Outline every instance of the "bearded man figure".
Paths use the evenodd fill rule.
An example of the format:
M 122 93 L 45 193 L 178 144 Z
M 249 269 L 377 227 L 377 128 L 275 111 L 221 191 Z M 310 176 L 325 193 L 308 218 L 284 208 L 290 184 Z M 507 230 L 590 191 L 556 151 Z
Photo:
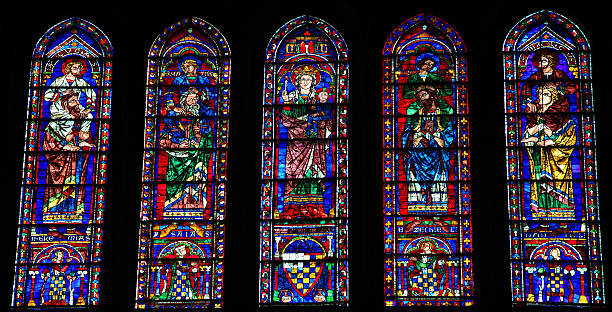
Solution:
M 407 117 L 405 129 L 402 135 L 402 148 L 406 149 L 404 160 L 408 185 L 408 202 L 411 210 L 448 209 L 448 184 L 451 156 L 451 151 L 447 149 L 454 141 L 454 133 L 450 116 L 454 110 L 444 101 L 438 101 L 437 92 L 433 86 L 420 85 L 416 91 L 417 101 L 413 102 L 407 109 L 406 113 Z
M 190 87 L 187 91 L 182 94 L 178 106 L 169 106 L 163 120 L 164 126 L 161 136 L 160 145 L 168 154 L 167 180 L 165 205 L 163 214 L 165 219 L 208 218 L 209 211 L 203 211 L 207 204 L 205 185 L 201 182 L 206 181 L 208 174 L 208 164 L 210 156 L 208 149 L 213 147 L 212 129 L 208 121 L 214 114 L 213 110 L 204 104 L 205 94 L 201 91 L 194 87 Z
M 84 212 L 85 200 L 85 191 L 81 184 L 85 183 L 86 170 L 88 157 L 87 153 L 79 153 L 83 148 L 83 144 L 79 143 L 79 137 L 82 137 L 82 124 L 90 121 L 86 119 L 91 116 L 90 109 L 84 109 L 79 103 L 79 92 L 69 89 L 50 108 L 52 119 L 45 129 L 45 135 L 42 148 L 46 153 L 48 167 L 46 181 L 48 185 L 46 189 L 44 203 L 45 221 L 75 220 Z

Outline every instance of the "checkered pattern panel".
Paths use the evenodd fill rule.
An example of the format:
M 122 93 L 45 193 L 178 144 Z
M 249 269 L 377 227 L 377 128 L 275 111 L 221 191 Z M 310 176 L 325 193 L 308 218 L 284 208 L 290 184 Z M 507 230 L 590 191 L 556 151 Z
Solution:
M 563 283 L 564 285 L 563 275 L 560 273 L 556 273 L 552 272 L 549 277 L 547 285 L 548 295 L 551 296 L 562 296 L 564 293 L 564 288 Z
M 66 285 L 66 281 L 64 277 L 65 276 L 59 276 L 55 277 L 52 277 L 51 283 L 50 284 L 49 297 L 53 300 L 64 300 L 67 290 Z
M 176 278 L 171 295 L 172 298 L 176 300 L 189 299 L 191 299 L 191 293 L 192 295 L 189 285 L 188 274 L 184 273 L 179 273 L 180 275 Z
M 437 275 L 436 271 L 431 268 L 421 268 L 421 274 L 412 277 L 412 287 L 415 288 L 422 289 L 424 293 L 430 293 L 438 290 L 438 286 Z
M 310 262 L 308 266 L 305 266 L 301 268 L 295 266 L 291 268 L 290 275 L 292 284 L 303 294 L 301 295 L 306 295 L 312 284 L 316 281 L 316 277 L 319 272 L 322 268 L 315 262 Z

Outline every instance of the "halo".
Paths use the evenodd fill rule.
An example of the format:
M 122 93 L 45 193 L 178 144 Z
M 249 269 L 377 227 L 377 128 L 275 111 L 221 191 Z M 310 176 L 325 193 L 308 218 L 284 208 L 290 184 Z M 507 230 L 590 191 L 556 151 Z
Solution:
M 439 67 L 441 61 L 440 60 L 437 56 L 429 52 L 427 52 L 417 56 L 415 60 L 415 66 L 421 60 L 426 57 L 429 57 L 435 60 L 435 65 L 430 72 L 432 73 L 437 71 Z M 419 70 L 419 68 L 416 69 Z
M 529 258 L 533 260 L 544 259 L 544 256 L 548 256 L 550 253 L 550 249 L 557 248 L 561 250 L 562 254 L 575 260 L 582 260 L 580 255 L 578 251 L 572 246 L 564 242 L 558 241 L 549 241 L 551 242 L 544 243 L 536 247 L 532 252 Z
M 197 64 L 197 69 L 199 69 L 200 68 L 202 64 L 200 60 L 197 57 L 193 56 L 187 56 L 180 60 L 180 61 L 178 65 L 180 71 L 183 72 L 184 72 L 183 68 L 183 64 L 188 61 L 195 61 Z
M 323 92 L 327 92 L 331 97 L 333 94 L 333 92 L 331 88 L 329 87 L 324 87 L 326 86 L 322 87 L 321 87 L 316 90 L 317 93 Z
M 434 240 L 425 238 L 421 240 L 420 240 L 417 245 L 420 251 L 421 250 L 422 250 L 425 244 L 428 244 L 433 246 L 433 250 L 437 250 L 438 244 Z
M 553 61 L 557 66 L 559 63 L 559 58 L 558 53 L 556 50 L 549 48 L 541 48 L 534 53 L 531 60 L 533 66 L 537 68 L 539 68 L 539 63 L 541 59 L 542 54 L 546 53 L 545 52 L 553 57 Z
M 62 72 L 65 76 L 67 74 L 69 70 L 67 67 L 68 64 L 76 62 L 80 63 L 82 65 L 82 69 L 80 73 L 77 77 L 81 76 L 86 72 L 88 68 L 87 64 L 83 58 L 79 57 L 68 57 L 64 62 L 61 67 Z
M 404 248 L 404 253 L 410 253 L 419 250 L 422 246 L 422 244 L 429 243 L 433 243 L 435 247 L 435 250 L 439 251 L 445 254 L 452 254 L 451 248 L 448 244 L 441 239 L 429 236 L 425 236 L 427 237 L 422 237 L 416 238 L 410 241 Z
M 321 76 L 319 68 L 315 65 L 311 64 L 305 64 L 297 67 L 291 72 L 291 76 L 292 82 L 296 85 L 298 84 L 297 79 L 300 76 L 307 74 L 313 77 L 313 81 L 312 86 L 316 86 L 320 81 L 321 80 Z

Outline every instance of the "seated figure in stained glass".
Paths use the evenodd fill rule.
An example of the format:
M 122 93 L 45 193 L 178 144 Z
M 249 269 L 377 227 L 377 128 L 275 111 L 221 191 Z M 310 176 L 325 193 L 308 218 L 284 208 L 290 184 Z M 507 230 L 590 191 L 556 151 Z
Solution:
M 200 182 L 205 181 L 208 173 L 208 161 L 210 157 L 210 152 L 200 150 L 213 147 L 211 128 L 206 118 L 197 118 L 215 115 L 211 108 L 204 104 L 208 94 L 195 87 L 191 87 L 186 91 L 182 93 L 178 105 L 170 104 L 167 108 L 167 112 L 163 120 L 164 126 L 160 140 L 160 146 L 167 150 L 168 156 L 167 182 L 171 182 L 166 187 L 166 193 L 164 217 L 171 219 L 175 217 L 179 218 L 189 216 L 202 216 L 202 211 L 207 203 L 205 188 Z
M 329 86 L 324 86 L 318 89 L 315 88 L 321 80 L 319 69 L 314 65 L 300 65 L 293 71 L 292 76 L 296 90 L 287 93 L 286 84 L 282 92 L 282 98 L 285 104 L 299 104 L 288 107 L 281 112 L 281 124 L 287 128 L 289 139 L 286 150 L 285 166 L 285 175 L 288 180 L 285 189 L 285 208 L 281 214 L 281 218 L 292 218 L 307 217 L 316 218 L 327 217 L 324 208 L 323 195 L 325 191 L 325 182 L 318 178 L 325 178 L 327 174 L 327 159 L 328 143 L 317 139 L 323 139 L 329 136 L 331 126 L 330 113 L 326 107 L 319 105 L 328 101 L 330 92 Z M 301 139 L 315 139 L 313 140 L 299 140 Z M 295 179 L 306 179 L 301 181 Z

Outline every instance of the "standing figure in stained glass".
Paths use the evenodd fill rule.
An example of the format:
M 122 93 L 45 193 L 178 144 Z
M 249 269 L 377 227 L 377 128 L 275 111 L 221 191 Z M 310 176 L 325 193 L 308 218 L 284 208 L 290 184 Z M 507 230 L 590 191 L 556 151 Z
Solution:
M 531 182 L 530 207 L 534 217 L 551 217 L 565 219 L 570 219 L 574 217 L 574 201 L 573 197 L 571 156 L 577 139 L 574 122 L 567 113 L 569 109 L 569 100 L 567 95 L 560 91 L 554 82 L 547 82 L 537 87 L 538 98 L 534 101 L 526 104 L 525 112 L 534 114 L 526 116 L 527 125 L 521 141 L 527 146 L 534 147 L 527 149 Z
M 87 159 L 87 155 L 83 153 L 77 153 L 85 147 L 93 147 L 84 141 L 84 137 L 89 137 L 88 129 L 91 121 L 84 118 L 91 118 L 91 110 L 80 105 L 78 91 L 68 89 L 63 91 L 62 95 L 52 101 L 50 109 L 51 115 L 51 120 L 45 129 L 45 134 L 43 142 L 43 149 L 46 153 L 48 167 L 46 178 L 47 187 L 45 192 L 44 211 L 51 214 L 44 216 L 48 220 L 62 220 L 78 218 L 84 211 L 84 192 L 82 188 L 75 186 L 85 182 Z
M 281 214 L 281 218 L 295 218 L 306 217 L 317 218 L 328 217 L 324 210 L 323 197 L 325 190 L 325 182 L 320 178 L 325 178 L 327 173 L 327 143 L 321 140 L 329 136 L 331 126 L 330 113 L 320 107 L 316 106 L 320 99 L 327 102 L 329 93 L 321 92 L 317 93 L 315 87 L 320 79 L 320 73 L 314 65 L 302 65 L 295 69 L 292 76 L 296 90 L 289 92 L 284 88 L 282 92 L 282 98 L 285 104 L 299 104 L 285 108 L 280 115 L 282 124 L 287 128 L 289 139 L 286 150 L 285 163 L 285 176 L 288 180 L 285 186 L 284 210 Z
M 437 93 L 438 98 L 445 97 L 451 95 L 452 90 L 445 80 L 445 79 L 436 73 L 440 61 L 438 57 L 430 53 L 426 53 L 419 55 L 416 59 L 416 66 L 418 71 L 408 76 L 406 81 L 408 85 L 404 87 L 403 94 L 403 98 L 408 99 L 418 99 L 418 92 L 417 90 L 421 85 L 426 84 L 434 87 Z
M 80 122 L 77 139 L 78 146 L 83 147 L 94 147 L 88 141 L 90 134 L 91 117 L 93 118 L 90 107 L 95 106 L 96 96 L 95 91 L 90 84 L 81 77 L 86 72 L 87 64 L 83 59 L 74 57 L 66 60 L 62 65 L 62 71 L 63 75 L 55 79 L 48 87 L 44 95 L 44 99 L 50 103 L 51 119 L 72 118 L 77 117 L 70 117 L 61 106 L 60 98 L 68 91 L 75 92 L 79 94 L 77 98 L 81 101 L 80 93 L 85 95 L 85 108 L 79 103 L 78 109 L 82 116 L 86 119 Z M 69 125 L 59 126 L 67 133 Z
M 200 183 L 206 180 L 208 172 L 208 161 L 211 153 L 201 150 L 213 147 L 212 131 L 207 118 L 200 118 L 214 116 L 212 109 L 203 103 L 207 98 L 207 94 L 194 87 L 190 87 L 187 91 L 181 94 L 179 105 L 169 104 L 163 120 L 164 126 L 160 139 L 160 146 L 165 149 L 168 154 L 167 182 L 165 203 L 164 216 L 169 219 L 190 216 L 202 216 L 202 210 L 207 204 L 204 186 Z M 189 215 L 190 210 L 196 215 Z
M 453 113 L 453 109 L 444 101 L 439 101 L 437 90 L 433 86 L 421 85 L 416 90 L 417 100 L 408 107 L 406 113 L 407 117 L 405 130 L 402 135 L 402 147 L 408 149 L 404 158 L 406 171 L 409 183 L 408 190 L 408 201 L 422 208 L 432 208 L 436 206 L 448 207 L 448 189 L 447 184 L 450 168 L 451 152 L 445 148 L 450 146 L 455 138 L 449 115 Z

